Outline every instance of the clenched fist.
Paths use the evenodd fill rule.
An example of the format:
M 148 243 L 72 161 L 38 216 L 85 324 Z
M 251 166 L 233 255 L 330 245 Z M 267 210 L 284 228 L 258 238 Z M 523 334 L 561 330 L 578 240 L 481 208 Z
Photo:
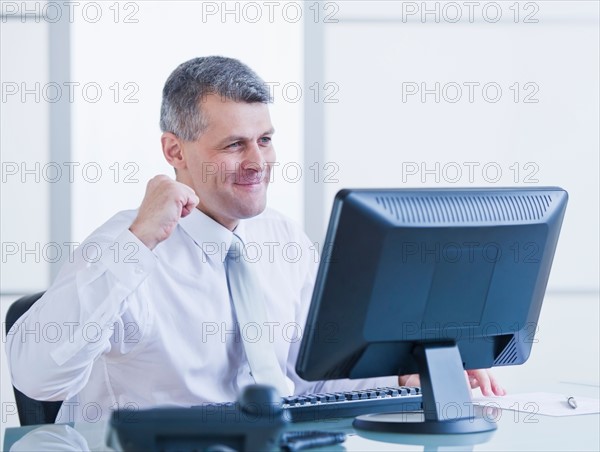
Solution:
M 145 195 L 136 218 L 129 229 L 136 236 L 151 250 L 171 235 L 180 218 L 187 216 L 199 204 L 199 198 L 191 188 L 164 175 L 157 175 L 148 182 Z

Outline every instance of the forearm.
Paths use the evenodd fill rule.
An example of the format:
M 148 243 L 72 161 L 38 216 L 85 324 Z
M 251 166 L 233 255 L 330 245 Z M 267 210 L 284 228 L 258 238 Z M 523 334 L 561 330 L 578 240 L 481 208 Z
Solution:
M 6 350 L 8 355 L 12 379 L 15 386 L 30 397 L 41 400 L 62 400 L 79 392 L 87 382 L 94 360 L 111 348 L 111 338 L 129 297 L 150 272 L 155 264 L 154 255 L 147 249 L 142 250 L 133 235 L 125 231 L 114 240 L 95 241 L 98 247 L 87 247 L 100 252 L 100 256 L 84 256 L 81 249 L 77 250 L 73 262 L 67 263 L 55 283 L 29 311 L 17 321 L 7 336 Z M 112 251 L 122 246 L 125 242 L 135 244 L 141 252 L 134 256 L 123 253 L 119 256 Z

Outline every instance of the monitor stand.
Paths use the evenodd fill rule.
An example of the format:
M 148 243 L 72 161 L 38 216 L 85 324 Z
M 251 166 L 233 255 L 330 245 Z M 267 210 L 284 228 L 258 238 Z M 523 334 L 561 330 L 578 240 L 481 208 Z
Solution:
M 352 424 L 356 428 L 372 431 L 396 433 L 427 434 L 451 434 L 484 432 L 497 429 L 494 420 L 476 413 L 471 398 L 471 391 L 467 383 L 459 350 L 455 343 L 433 343 L 417 345 L 413 352 L 418 363 L 423 405 L 424 419 L 420 421 L 412 421 L 401 415 L 389 416 L 381 414 L 375 414 L 357 417 Z

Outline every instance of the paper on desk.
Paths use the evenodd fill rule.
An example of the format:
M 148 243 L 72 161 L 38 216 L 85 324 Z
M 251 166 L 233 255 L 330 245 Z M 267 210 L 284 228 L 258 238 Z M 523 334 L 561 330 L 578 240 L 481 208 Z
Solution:
M 586 397 L 582 397 L 572 394 L 567 395 L 555 393 L 535 392 L 537 393 L 510 394 L 505 396 L 479 397 L 474 397 L 472 402 L 476 405 L 494 407 L 509 410 L 552 416 L 567 416 L 600 413 L 600 400 Z M 573 408 L 568 404 L 567 399 L 572 396 L 576 399 L 577 408 Z

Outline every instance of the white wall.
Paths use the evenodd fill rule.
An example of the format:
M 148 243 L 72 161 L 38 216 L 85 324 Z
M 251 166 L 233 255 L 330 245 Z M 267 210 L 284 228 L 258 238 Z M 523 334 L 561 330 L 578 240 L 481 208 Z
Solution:
M 340 21 L 325 26 L 325 80 L 338 86 L 337 103 L 325 103 L 325 161 L 335 164 L 337 183 L 323 183 L 327 201 L 322 224 L 323 232 L 334 194 L 343 187 L 496 186 L 561 186 L 569 192 L 570 199 L 549 284 L 549 290 L 572 291 L 597 291 L 599 272 L 599 74 L 598 2 L 522 2 L 517 24 L 511 2 L 497 2 L 498 7 L 473 8 L 473 24 L 469 19 L 469 10 L 460 1 L 463 19 L 453 24 L 459 10 L 445 2 L 429 2 L 426 7 L 431 11 L 439 7 L 438 24 L 435 14 L 423 15 L 422 2 L 342 2 L 337 16 Z M 434 92 L 438 82 L 439 100 L 432 94 L 421 97 L 422 86 Z M 478 84 L 470 101 L 468 87 L 470 82 Z M 494 24 L 485 20 L 494 19 L 498 9 L 503 17 Z M 523 23 L 528 15 L 538 23 Z M 494 86 L 499 86 L 503 92 L 497 96 Z M 458 95 L 457 84 L 462 90 L 462 97 Z
M 2 245 L 2 257 L 0 277 L 0 292 L 15 292 L 46 287 L 49 282 L 49 263 L 41 257 L 43 248 L 49 241 L 50 187 L 41 176 L 44 166 L 49 160 L 49 106 L 41 95 L 41 87 L 48 84 L 48 56 L 47 41 L 48 27 L 46 23 L 11 21 L 1 22 L 0 39 L 0 77 L 2 81 L 2 101 L 0 105 L 0 153 L 2 169 L 0 234 Z M 39 90 L 35 88 L 37 82 L 41 86 Z M 48 178 L 55 177 L 49 172 Z

